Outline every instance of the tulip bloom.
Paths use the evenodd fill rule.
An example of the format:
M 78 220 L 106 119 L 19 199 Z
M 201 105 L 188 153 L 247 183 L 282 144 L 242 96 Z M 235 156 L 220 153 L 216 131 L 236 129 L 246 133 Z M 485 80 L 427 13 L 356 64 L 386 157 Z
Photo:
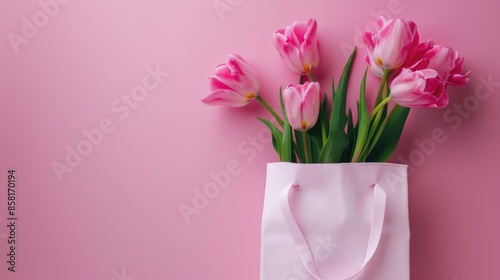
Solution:
M 366 32 L 363 38 L 367 52 L 366 60 L 369 65 L 372 72 L 377 76 L 382 77 L 385 70 L 390 70 L 394 72 L 398 71 L 405 63 L 411 49 L 417 45 L 419 40 L 416 24 L 411 21 L 405 21 L 399 18 L 387 20 L 383 17 L 379 17 L 378 22 L 379 29 L 376 33 Z
M 288 120 L 292 128 L 296 130 L 305 131 L 313 127 L 317 122 L 319 114 L 322 94 L 320 90 L 320 86 L 318 82 L 305 82 L 304 84 L 295 86 L 291 85 L 284 89 L 283 94 L 283 101 Z
M 274 44 L 288 68 L 294 73 L 300 75 L 307 75 L 313 72 L 318 67 L 320 59 L 319 55 L 317 35 L 317 21 L 311 18 L 306 25 L 295 21 L 292 26 L 277 30 L 274 34 Z
M 459 54 L 450 47 L 441 45 L 436 45 L 433 41 L 429 40 L 418 45 L 410 54 L 408 65 L 412 70 L 418 70 L 426 68 L 433 69 L 437 71 L 441 79 L 448 85 L 459 86 L 467 84 L 469 80 L 468 76 L 470 72 L 463 74 L 463 64 L 464 58 L 457 55 Z
M 208 105 L 225 105 L 235 107 L 241 107 L 246 105 L 258 96 L 258 94 L 260 87 L 260 82 L 257 74 L 240 55 L 231 54 L 227 56 L 226 64 L 222 64 L 216 67 L 215 72 L 209 79 L 212 92 L 201 101 Z
M 427 107 L 440 108 L 445 107 L 448 103 L 448 96 L 445 90 L 445 84 L 441 79 L 437 71 L 431 69 L 427 69 L 414 71 L 405 67 L 398 76 L 394 78 L 390 86 L 390 97 L 398 104 L 405 107 Z

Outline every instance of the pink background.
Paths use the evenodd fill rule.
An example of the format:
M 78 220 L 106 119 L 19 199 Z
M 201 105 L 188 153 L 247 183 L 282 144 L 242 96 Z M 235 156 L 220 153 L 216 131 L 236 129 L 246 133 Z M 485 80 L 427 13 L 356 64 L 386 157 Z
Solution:
M 450 90 L 450 107 L 442 110 L 418 109 L 412 111 L 400 145 L 391 162 L 411 161 L 412 173 L 410 177 L 411 265 L 413 280 L 468 280 L 500 278 L 500 244 L 499 123 L 500 58 L 496 2 L 487 0 L 467 1 L 442 0 L 310 1 L 219 0 L 232 8 L 219 16 L 213 5 L 215 1 L 155 0 L 61 1 L 58 10 L 45 23 L 39 1 L 1 1 L 0 48 L 0 129 L 2 136 L 0 151 L 0 264 L 0 279 L 24 279 L 122 280 L 179 279 L 255 280 L 259 278 L 260 227 L 266 164 L 278 160 L 261 125 L 254 116 L 270 116 L 256 103 L 240 109 L 204 106 L 200 101 L 209 91 L 207 78 L 229 52 L 239 53 L 256 68 L 263 80 L 262 94 L 275 106 L 278 102 L 277 92 L 280 85 L 296 82 L 296 77 L 288 72 L 272 44 L 272 33 L 278 28 L 314 17 L 318 20 L 322 60 L 317 76 L 326 90 L 332 75 L 338 78 L 346 58 L 343 50 L 355 46 L 360 31 L 380 13 L 413 20 L 417 23 L 421 37 L 452 46 L 466 58 L 465 69 L 473 71 L 468 87 Z M 191 205 L 195 191 L 214 181 L 209 173 L 225 170 L 228 163 L 238 165 L 238 172 L 208 205 L 186 223 L 179 210 L 180 204 Z M 17 273 L 7 272 L 6 181 L 9 167 L 17 171 Z M 68 146 L 74 149 L 86 139 L 82 132 L 96 130 L 105 119 L 115 130 L 105 134 L 82 160 L 59 180 L 52 166 L 55 161 L 64 164 Z M 127 95 L 149 75 L 146 67 L 157 67 L 169 75 L 126 115 L 111 106 L 126 106 L 118 99 Z M 42 26 L 14 50 L 8 38 L 10 31 L 22 37 L 23 16 L 33 23 L 33 15 Z M 355 64 L 351 95 L 352 102 L 365 66 L 362 47 Z M 446 134 L 446 141 L 421 148 L 415 141 L 429 143 L 435 128 Z M 375 91 L 376 79 L 369 77 L 370 92 Z M 462 116 L 453 110 L 464 105 Z

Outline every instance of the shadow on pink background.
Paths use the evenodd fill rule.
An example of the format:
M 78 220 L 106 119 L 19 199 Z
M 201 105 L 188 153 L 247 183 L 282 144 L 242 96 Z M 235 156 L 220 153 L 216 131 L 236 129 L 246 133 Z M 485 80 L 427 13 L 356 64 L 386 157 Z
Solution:
M 422 40 L 430 39 L 454 47 L 465 59 L 465 68 L 472 71 L 469 86 L 457 90 L 452 88 L 450 106 L 441 110 L 413 109 L 401 143 L 391 161 L 410 164 L 411 280 L 471 280 L 500 278 L 499 165 L 500 73 L 497 69 L 500 59 L 496 15 L 499 5 L 491 1 L 412 0 L 342 1 L 248 1 L 244 0 L 162 1 L 95 1 L 41 0 L 0 3 L 0 62 L 0 129 L 2 136 L 0 151 L 2 180 L 0 194 L 0 274 L 2 279 L 144 280 L 159 279 L 231 279 L 254 280 L 259 278 L 260 225 L 266 164 L 277 160 L 264 128 L 254 116 L 270 116 L 256 104 L 239 109 L 205 107 L 200 101 L 209 91 L 207 78 L 229 52 L 239 53 L 256 68 L 263 80 L 262 94 L 274 105 L 278 104 L 278 87 L 296 81 L 295 76 L 287 71 L 272 43 L 272 32 L 297 20 L 304 21 L 313 16 L 318 21 L 322 61 L 317 74 L 324 88 L 328 88 L 332 76 L 339 77 L 348 52 L 358 43 L 360 34 L 380 14 L 414 20 L 417 24 Z M 7 173 L 9 169 L 16 169 L 16 273 L 8 272 Z M 217 195 L 185 220 L 178 207 L 193 206 L 193 196 L 227 167 L 237 170 Z M 364 67 L 364 51 L 361 45 L 354 69 L 350 102 L 352 107 Z M 447 139 L 440 144 L 431 139 L 436 129 Z M 370 92 L 375 92 L 377 80 L 369 78 Z M 214 5 L 226 5 L 226 10 L 217 12 Z M 139 94 L 140 86 L 150 88 Z M 130 99 L 132 91 L 139 97 Z

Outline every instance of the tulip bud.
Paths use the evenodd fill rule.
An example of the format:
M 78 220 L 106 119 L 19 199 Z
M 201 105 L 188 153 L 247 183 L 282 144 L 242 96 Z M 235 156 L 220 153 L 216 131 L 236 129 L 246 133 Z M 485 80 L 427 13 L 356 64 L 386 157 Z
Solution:
M 440 108 L 445 107 L 448 103 L 448 96 L 445 90 L 445 83 L 440 78 L 438 72 L 432 69 L 426 69 L 414 71 L 407 68 L 403 68 L 399 75 L 395 77 L 390 86 L 390 97 L 398 104 L 405 107 L 427 107 Z
M 260 88 L 260 82 L 257 74 L 240 55 L 231 54 L 227 56 L 226 64 L 222 64 L 216 67 L 215 74 L 209 78 L 211 89 L 212 90 L 211 94 L 204 98 L 202 102 L 208 105 L 225 105 L 235 107 L 241 107 L 246 105 L 258 96 Z
M 297 86 L 289 85 L 283 92 L 283 101 L 285 110 L 290 124 L 293 129 L 303 131 L 309 130 L 311 128 L 316 124 L 319 114 L 322 94 L 320 90 L 320 85 L 316 82 L 307 82 L 302 85 L 295 85 Z
M 274 44 L 288 68 L 294 73 L 300 75 L 307 75 L 313 72 L 318 67 L 320 59 L 319 58 L 318 42 L 317 37 L 317 21 L 311 18 L 307 24 L 303 24 L 298 22 L 294 22 L 293 25 L 279 30 L 274 33 Z
M 378 22 L 379 29 L 376 33 L 366 32 L 363 37 L 367 52 L 366 60 L 372 72 L 377 76 L 382 77 L 384 70 L 391 70 L 392 72 L 396 72 L 403 67 L 411 49 L 417 45 L 419 40 L 416 24 L 411 21 L 405 21 L 399 18 L 387 20 L 383 17 L 379 17 Z

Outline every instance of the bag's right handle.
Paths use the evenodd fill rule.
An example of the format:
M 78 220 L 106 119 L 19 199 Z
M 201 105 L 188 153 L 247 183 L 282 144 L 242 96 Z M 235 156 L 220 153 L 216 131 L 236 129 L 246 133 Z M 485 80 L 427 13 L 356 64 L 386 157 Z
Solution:
M 293 206 L 290 199 L 293 195 L 297 194 L 300 188 L 298 184 L 293 183 L 285 187 L 281 192 L 281 207 L 285 222 L 292 236 L 302 261 L 309 273 L 317 280 L 322 280 L 317 268 L 317 266 L 311 249 L 308 243 L 294 217 L 291 210 Z M 378 247 L 382 232 L 386 208 L 386 199 L 387 195 L 384 189 L 377 184 L 372 185 L 374 190 L 372 218 L 368 243 L 363 263 L 359 270 L 352 275 L 342 280 L 349 280 L 353 279 L 360 274 L 372 258 Z

